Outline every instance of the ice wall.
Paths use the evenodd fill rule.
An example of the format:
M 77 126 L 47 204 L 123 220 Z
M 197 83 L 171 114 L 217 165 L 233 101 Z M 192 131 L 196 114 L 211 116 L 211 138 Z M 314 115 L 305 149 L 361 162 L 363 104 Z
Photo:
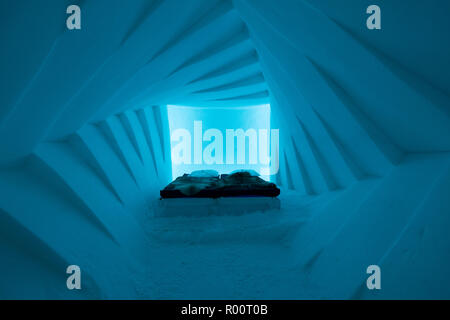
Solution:
M 196 170 L 215 170 L 219 173 L 227 174 L 235 170 L 254 170 L 261 173 L 263 168 L 270 169 L 270 151 L 271 139 L 270 116 L 270 105 L 247 106 L 238 108 L 209 108 L 178 106 L 168 105 L 168 111 L 169 125 L 171 133 L 171 150 L 181 150 L 172 155 L 172 175 L 173 179 Z M 180 130 L 187 130 L 189 134 L 189 139 L 179 137 L 175 139 L 174 134 Z M 242 130 L 244 142 L 241 146 L 240 138 L 234 136 L 238 129 Z M 187 146 L 185 139 L 189 142 L 190 148 L 177 148 L 177 146 Z M 183 158 L 183 151 L 187 151 L 191 156 Z M 227 134 L 227 130 L 232 130 L 232 137 Z M 260 130 L 266 132 L 261 135 Z M 247 130 L 250 130 L 246 138 Z

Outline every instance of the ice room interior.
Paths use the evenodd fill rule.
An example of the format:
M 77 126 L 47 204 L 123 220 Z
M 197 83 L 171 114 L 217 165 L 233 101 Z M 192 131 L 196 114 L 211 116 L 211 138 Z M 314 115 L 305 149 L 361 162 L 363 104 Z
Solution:
M 75 0 L 33 1 L 0 1 L 1 26 L 0 169 L 0 298 L 105 299 L 358 299 L 450 298 L 450 55 L 448 1 L 375 1 L 382 10 L 382 30 L 366 29 L 366 9 L 373 1 L 359 0 L 254 0 Z M 82 272 L 82 290 L 66 290 L 66 267 L 77 264 Z M 374 264 L 382 269 L 382 290 L 366 290 L 367 268 Z M 81 8 L 81 29 L 66 28 L 66 8 L 72 4 Z M 203 182 L 167 188 L 183 177 Z M 257 181 L 236 186 L 235 181 Z

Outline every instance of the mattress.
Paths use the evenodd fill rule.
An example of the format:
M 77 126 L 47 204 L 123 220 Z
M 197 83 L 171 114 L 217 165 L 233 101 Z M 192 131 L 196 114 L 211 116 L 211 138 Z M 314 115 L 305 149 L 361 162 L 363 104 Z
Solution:
M 185 174 L 179 177 L 159 192 L 163 199 L 172 198 L 209 198 L 232 197 L 277 197 L 280 193 L 280 189 L 273 183 L 265 181 L 252 171 L 239 171 L 228 174 L 224 174 L 220 175 L 210 171 L 197 171 L 190 174 Z

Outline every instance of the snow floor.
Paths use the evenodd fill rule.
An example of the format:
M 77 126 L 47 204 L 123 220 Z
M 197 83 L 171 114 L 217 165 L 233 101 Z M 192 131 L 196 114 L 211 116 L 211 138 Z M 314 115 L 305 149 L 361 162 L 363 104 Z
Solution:
M 288 299 L 293 297 L 300 298 L 319 298 L 313 285 L 306 282 L 302 270 L 296 267 L 296 254 L 290 244 L 293 237 L 314 212 L 324 206 L 329 198 L 333 198 L 338 192 L 318 197 L 300 197 L 292 191 L 283 190 L 279 198 L 282 204 L 281 210 L 267 211 L 263 213 L 254 213 L 238 216 L 225 216 L 149 218 L 146 231 L 152 240 L 149 250 L 149 259 L 144 270 L 136 279 L 139 284 L 137 291 L 140 298 L 161 299 Z

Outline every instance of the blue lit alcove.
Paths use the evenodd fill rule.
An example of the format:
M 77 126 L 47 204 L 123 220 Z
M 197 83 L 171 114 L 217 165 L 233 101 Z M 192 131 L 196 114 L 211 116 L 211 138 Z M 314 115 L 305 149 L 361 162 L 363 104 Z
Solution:
M 215 170 L 220 173 L 229 173 L 235 170 L 244 169 L 254 170 L 259 173 L 264 165 L 260 162 L 259 155 L 260 140 L 265 139 L 267 147 L 264 154 L 269 156 L 270 144 L 270 103 L 261 105 L 236 107 L 218 107 L 214 108 L 168 105 L 168 116 L 171 140 L 171 151 L 180 143 L 183 143 L 182 138 L 178 137 L 174 137 L 174 131 L 178 129 L 185 129 L 190 135 L 190 157 L 187 155 L 190 163 L 182 162 L 175 160 L 183 156 L 182 154 L 172 154 L 172 173 L 173 179 L 186 173 L 190 173 L 195 170 Z M 241 129 L 246 133 L 248 129 L 257 134 L 257 140 L 256 147 L 248 135 L 245 136 L 245 160 L 244 164 L 238 162 L 238 138 L 234 137 L 233 163 L 227 162 L 227 153 L 230 153 L 229 147 L 227 150 L 227 139 L 226 130 L 236 130 Z M 210 129 L 215 129 L 219 131 L 222 137 L 216 146 L 223 150 L 221 158 L 219 153 L 213 160 L 222 160 L 212 163 L 206 163 L 204 155 L 209 145 L 215 142 L 215 136 L 208 140 L 205 134 Z M 197 140 L 197 144 L 201 141 L 201 162 L 195 160 L 195 140 Z M 255 156 L 257 164 L 250 160 L 250 149 L 258 152 Z M 260 130 L 267 132 L 267 135 L 260 135 Z M 197 131 L 194 130 L 194 123 L 197 122 Z M 270 176 L 261 176 L 268 180 Z M 212 155 L 216 156 L 215 151 L 212 151 Z M 197 149 L 197 157 L 200 154 Z M 199 129 L 201 123 L 201 132 Z

